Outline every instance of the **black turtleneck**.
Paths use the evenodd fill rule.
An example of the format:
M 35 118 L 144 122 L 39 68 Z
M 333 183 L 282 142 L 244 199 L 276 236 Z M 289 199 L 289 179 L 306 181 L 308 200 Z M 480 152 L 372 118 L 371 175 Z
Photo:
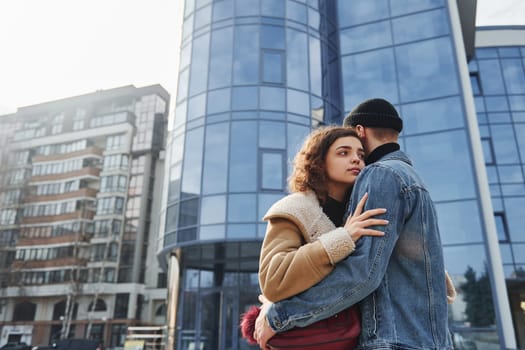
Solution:
M 387 154 L 400 150 L 400 147 L 398 143 L 387 143 L 380 146 L 375 149 L 367 156 L 365 160 L 365 164 L 368 165 L 373 163 L 377 161 Z
M 343 218 L 345 214 L 346 208 L 346 203 L 338 201 L 330 197 L 326 197 L 328 198 L 322 206 L 323 211 L 334 224 L 337 227 L 343 226 Z

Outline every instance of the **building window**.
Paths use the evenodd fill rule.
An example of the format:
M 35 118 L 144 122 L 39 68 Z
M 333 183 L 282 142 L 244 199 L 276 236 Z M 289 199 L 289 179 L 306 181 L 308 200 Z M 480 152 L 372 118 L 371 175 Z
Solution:
M 261 173 L 261 190 L 275 190 L 282 191 L 284 188 L 284 177 L 285 179 L 284 170 L 285 170 L 284 161 L 285 158 L 284 151 L 266 150 L 262 152 L 260 160 L 262 172 Z
M 476 96 L 482 95 L 481 84 L 480 85 L 479 73 L 477 72 L 471 72 L 470 74 L 470 78 L 472 89 L 473 95 Z
M 269 50 L 264 50 L 262 54 L 262 82 L 266 83 L 283 84 L 284 82 L 284 57 L 283 53 L 279 51 Z
M 508 243 L 509 241 L 508 227 L 506 219 L 505 214 L 504 212 L 495 212 L 494 215 L 497 231 L 499 243 Z
M 157 288 L 166 288 L 167 286 L 167 277 L 166 273 L 158 273 L 157 284 Z
M 494 163 L 494 152 L 491 138 L 485 137 L 487 138 L 482 138 L 481 140 L 483 151 L 486 166 L 487 165 L 493 165 Z

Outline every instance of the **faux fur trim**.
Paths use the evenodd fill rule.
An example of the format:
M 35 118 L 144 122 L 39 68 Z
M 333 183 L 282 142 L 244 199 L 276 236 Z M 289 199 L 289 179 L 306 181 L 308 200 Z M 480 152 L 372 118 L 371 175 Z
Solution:
M 319 239 L 326 251 L 331 263 L 335 264 L 343 259 L 351 253 L 355 248 L 355 244 L 346 230 L 343 227 L 337 228 L 323 211 L 316 196 L 311 190 L 307 192 L 299 192 L 293 193 L 285 197 L 273 204 L 263 218 L 263 220 L 269 220 L 275 218 L 283 218 L 291 221 L 298 226 L 306 242 L 311 242 Z

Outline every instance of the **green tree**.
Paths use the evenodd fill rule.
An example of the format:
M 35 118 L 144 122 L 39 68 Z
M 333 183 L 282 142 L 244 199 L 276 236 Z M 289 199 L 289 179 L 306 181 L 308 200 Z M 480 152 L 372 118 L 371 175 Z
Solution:
M 475 327 L 483 327 L 493 325 L 495 324 L 495 315 L 492 300 L 492 295 L 487 266 L 485 266 L 485 270 L 478 279 L 475 271 L 470 265 L 464 275 L 466 281 L 460 285 L 460 287 L 464 295 L 463 299 L 466 303 L 465 313 L 468 321 Z

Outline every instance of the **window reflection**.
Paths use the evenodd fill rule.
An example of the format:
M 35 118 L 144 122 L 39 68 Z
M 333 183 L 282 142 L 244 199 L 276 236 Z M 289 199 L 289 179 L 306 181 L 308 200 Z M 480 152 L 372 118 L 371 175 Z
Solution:
M 233 194 L 228 196 L 228 222 L 251 222 L 256 221 L 256 194 Z
M 219 87 L 231 86 L 232 65 L 233 43 L 233 28 L 229 27 L 229 28 L 214 30 L 212 33 L 210 59 L 209 88 L 211 89 Z
M 225 112 L 229 111 L 231 109 L 230 102 L 230 98 L 231 92 L 229 88 L 224 89 L 216 90 L 208 92 L 207 113 L 210 114 Z
M 284 179 L 283 168 L 283 153 L 271 152 L 263 152 L 261 156 L 261 188 L 264 190 L 283 190 Z
M 258 87 L 234 87 L 232 91 L 232 110 L 250 110 L 258 108 Z
M 206 90 L 207 82 L 207 77 L 208 69 L 205 68 L 208 67 L 209 41 L 210 34 L 205 34 L 193 40 L 193 48 L 191 64 L 191 78 L 189 88 L 189 92 L 190 96 L 197 94 Z
M 307 23 L 307 14 L 306 7 L 304 4 L 300 4 L 296 2 L 291 1 L 287 1 L 286 4 L 286 11 L 287 19 L 293 20 L 302 23 Z
M 342 55 L 373 49 L 384 47 L 392 44 L 391 26 L 390 21 L 383 21 L 381 22 L 376 22 L 372 24 L 357 26 L 341 31 L 340 39 L 341 51 Z M 366 37 L 366 41 L 362 39 Z
M 503 79 L 501 75 L 501 69 L 499 60 L 494 59 L 492 60 L 481 60 L 478 62 L 479 66 L 479 73 L 481 78 L 482 88 L 485 95 L 505 93 Z M 478 50 L 475 51 L 478 53 Z
M 493 144 L 494 147 L 495 159 L 498 164 L 520 163 L 519 159 L 514 135 L 513 130 L 506 125 L 493 125 L 490 127 L 491 131 Z
M 202 205 L 200 218 L 200 222 L 202 225 L 213 224 L 217 224 L 224 223 L 226 216 L 226 198 L 223 194 L 219 196 L 207 196 L 202 199 Z
M 472 200 L 470 201 L 463 201 L 444 203 L 436 203 L 436 207 L 438 214 L 439 222 L 439 226 L 443 244 L 480 243 L 484 241 L 483 230 L 480 220 L 480 210 L 477 201 Z
M 229 125 L 225 123 L 208 125 L 206 131 L 206 138 L 204 152 L 203 186 L 203 194 L 213 193 L 226 192 L 227 188 L 228 151 L 229 131 Z
M 229 190 L 234 192 L 237 191 L 255 191 L 257 180 L 257 146 L 256 142 L 257 138 L 257 123 L 254 121 L 240 121 L 231 123 L 230 165 L 229 179 Z
M 392 49 L 389 48 L 351 56 L 343 57 L 342 62 L 345 110 L 350 110 L 359 103 L 370 98 L 380 96 L 394 104 L 398 103 L 398 96 L 396 80 L 395 63 Z
M 186 135 L 186 144 L 184 148 L 184 158 L 183 167 L 182 186 L 181 191 L 183 196 L 196 195 L 200 194 L 200 185 L 202 165 L 203 147 L 203 128 L 199 128 L 188 132 Z
M 259 137 L 259 147 L 266 148 L 276 148 L 285 149 L 285 124 L 280 122 L 260 122 Z
M 236 16 L 254 16 L 259 14 L 258 9 L 259 11 L 259 0 L 236 0 Z
M 404 135 L 410 135 L 410 134 L 444 130 L 464 127 L 464 115 L 460 98 L 456 96 L 455 97 L 425 101 L 409 104 L 405 104 L 401 106 L 401 114 L 404 121 L 403 132 Z
M 432 196 L 433 200 L 437 201 L 470 198 L 476 197 L 475 183 L 471 166 L 470 146 L 467 142 L 468 138 L 464 130 L 459 130 L 420 136 L 416 137 L 406 137 L 405 141 L 407 152 L 412 158 L 415 166 L 419 171 L 423 179 L 428 186 Z M 439 152 L 436 152 L 435 145 L 439 145 Z M 454 182 L 449 180 L 454 178 Z
M 459 89 L 456 68 L 455 56 L 451 44 L 450 37 L 443 38 L 419 42 L 407 45 L 400 45 L 395 48 L 400 90 L 401 101 L 410 101 L 459 94 Z
M 446 6 L 445 0 L 405 0 L 401 2 L 393 0 L 395 1 L 390 1 L 390 5 L 392 16 L 396 16 L 408 13 L 411 13 L 434 8 L 439 7 Z
M 235 27 L 235 37 L 233 63 L 234 75 L 234 83 L 238 84 L 247 83 L 257 83 L 259 74 L 259 44 L 258 40 L 253 40 L 259 36 L 258 26 L 243 25 Z
M 448 15 L 445 11 L 445 9 L 440 9 L 438 10 L 424 12 L 398 18 L 392 20 L 394 39 L 395 43 L 403 43 L 435 37 L 448 34 L 449 32 L 449 27 L 447 17 Z
M 282 88 L 261 86 L 259 90 L 260 96 L 260 109 L 265 110 L 274 110 L 281 111 L 285 110 L 285 96 L 286 90 Z
M 277 26 L 263 25 L 261 28 L 261 48 L 274 49 L 285 49 L 285 31 L 284 27 Z
M 283 65 L 284 59 L 282 52 L 270 51 L 263 51 L 262 60 L 262 81 L 267 83 L 271 83 L 280 84 L 284 83 Z
M 338 9 L 337 7 L 338 21 L 340 28 L 352 25 L 385 19 L 389 17 L 389 0 L 370 0 L 366 1 L 337 1 Z
M 221 1 L 214 1 L 213 6 L 213 22 L 218 21 L 233 17 L 233 0 L 223 0 Z
M 289 86 L 303 90 L 307 92 L 309 87 L 308 76 L 308 50 L 307 46 L 308 42 L 306 33 L 300 32 L 289 28 L 286 33 L 287 45 L 287 63 L 286 61 L 287 82 Z

